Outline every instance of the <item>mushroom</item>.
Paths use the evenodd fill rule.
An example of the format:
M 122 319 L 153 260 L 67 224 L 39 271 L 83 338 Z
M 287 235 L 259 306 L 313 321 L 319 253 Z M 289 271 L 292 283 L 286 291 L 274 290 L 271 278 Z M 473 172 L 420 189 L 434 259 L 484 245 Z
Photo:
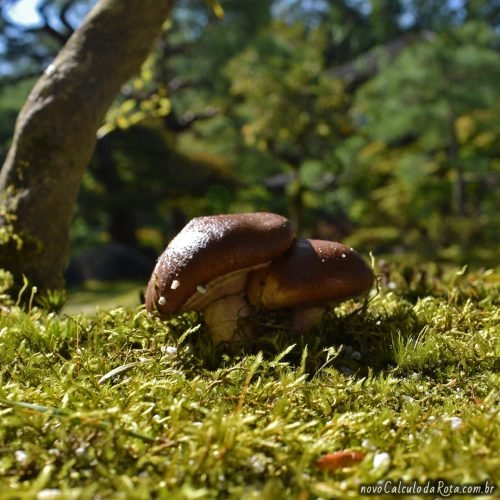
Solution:
M 318 240 L 298 239 L 284 254 L 273 261 L 268 267 L 251 272 L 247 284 L 247 295 L 249 304 L 271 310 L 284 309 L 293 309 L 292 328 L 297 331 L 304 332 L 320 322 L 329 305 L 366 293 L 371 288 L 374 278 L 372 271 L 363 258 L 351 248 L 336 242 Z
M 208 332 L 215 343 L 234 340 L 238 331 L 238 319 L 249 314 L 250 308 L 245 297 L 245 287 L 248 274 L 252 271 L 267 266 L 272 260 L 285 252 L 292 244 L 294 236 L 290 223 L 285 217 L 271 213 L 242 213 L 199 217 L 191 220 L 170 243 L 160 257 L 153 272 L 148 285 L 145 302 L 147 310 L 166 318 L 177 312 L 198 311 L 203 313 Z

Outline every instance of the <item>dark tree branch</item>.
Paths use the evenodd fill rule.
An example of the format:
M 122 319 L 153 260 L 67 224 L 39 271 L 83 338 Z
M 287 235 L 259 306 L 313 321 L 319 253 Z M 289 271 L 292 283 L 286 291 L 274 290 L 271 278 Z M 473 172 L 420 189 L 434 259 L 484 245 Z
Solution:
M 64 25 L 70 35 L 74 32 L 74 28 L 71 24 L 68 19 L 68 15 L 76 0 L 66 0 L 66 1 L 63 5 L 59 14 L 59 18 L 60 22 Z
M 179 117 L 173 109 L 165 118 L 164 121 L 164 126 L 169 130 L 176 133 L 181 133 L 191 128 L 196 122 L 211 119 L 220 112 L 214 108 L 207 108 L 206 110 L 198 112 L 190 112 Z
M 167 88 L 169 95 L 171 95 L 181 90 L 188 88 L 199 88 L 204 86 L 208 86 L 211 82 L 209 80 L 191 79 L 185 79 L 174 77 L 167 84 Z
M 163 51 L 164 55 L 170 57 L 182 54 L 186 54 L 184 53 L 196 44 L 193 42 L 187 42 L 179 43 L 174 45 L 163 42 Z
M 424 30 L 416 33 L 411 32 L 395 39 L 383 45 L 370 49 L 353 60 L 346 63 L 327 70 L 326 74 L 333 78 L 337 78 L 344 81 L 350 89 L 354 89 L 368 80 L 376 76 L 379 72 L 384 64 L 391 63 L 396 59 L 403 50 L 417 42 L 430 40 L 434 37 L 434 33 L 429 31 Z
M 41 26 L 33 27 L 29 28 L 25 28 L 23 31 L 26 33 L 41 34 L 45 34 L 49 36 L 59 44 L 63 46 L 70 37 L 61 33 L 54 28 L 49 24 L 44 24 Z
M 69 37 L 69 35 L 60 32 L 53 27 L 50 21 L 49 17 L 48 8 L 51 0 L 45 0 L 38 6 L 37 10 L 43 21 L 42 26 L 32 28 L 28 28 L 27 31 L 36 32 L 46 33 L 59 43 L 61 46 L 65 44 Z

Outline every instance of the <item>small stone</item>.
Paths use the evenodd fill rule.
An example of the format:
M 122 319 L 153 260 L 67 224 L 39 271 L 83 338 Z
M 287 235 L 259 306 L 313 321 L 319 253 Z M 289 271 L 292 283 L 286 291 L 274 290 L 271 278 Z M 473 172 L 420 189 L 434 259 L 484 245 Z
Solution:
M 452 430 L 458 430 L 462 428 L 463 422 L 461 418 L 457 417 L 451 417 L 447 419 L 451 426 Z
M 379 469 L 388 467 L 391 461 L 390 456 L 387 452 L 376 452 L 373 458 L 373 469 Z
M 28 463 L 28 454 L 23 450 L 16 450 L 14 455 L 16 460 L 19 464 L 23 465 Z
M 87 446 L 79 446 L 79 447 L 75 449 L 75 455 L 80 456 L 85 456 L 87 452 Z
M 38 492 L 36 496 L 36 500 L 56 500 L 61 498 L 62 496 L 62 492 L 60 489 L 50 488 L 46 488 L 48 489 L 43 489 Z

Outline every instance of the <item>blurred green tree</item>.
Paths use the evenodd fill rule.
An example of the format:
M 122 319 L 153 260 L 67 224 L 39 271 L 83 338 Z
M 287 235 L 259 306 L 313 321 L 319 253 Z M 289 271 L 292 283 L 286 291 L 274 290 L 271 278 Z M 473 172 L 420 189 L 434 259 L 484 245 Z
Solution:
M 304 205 L 310 193 L 333 188 L 343 165 L 336 154 L 335 145 L 354 131 L 347 112 L 350 105 L 350 98 L 345 92 L 341 81 L 330 78 L 324 73 L 323 58 L 325 43 L 324 32 L 319 29 L 307 30 L 303 25 L 275 22 L 256 39 L 253 45 L 234 58 L 228 66 L 227 73 L 231 80 L 230 94 L 241 99 L 237 110 L 242 121 L 241 133 L 247 144 L 279 160 L 290 173 L 288 189 L 289 205 L 289 215 L 297 228 L 303 229 Z
M 500 139 L 498 123 L 494 126 L 491 113 L 500 104 L 500 57 L 495 48 L 499 36 L 483 22 L 471 22 L 434 36 L 432 40 L 407 48 L 395 62 L 386 68 L 375 78 L 362 87 L 356 98 L 355 114 L 361 131 L 369 141 L 361 152 L 361 163 L 371 162 L 370 176 L 378 179 L 378 187 L 372 186 L 372 197 L 376 200 L 380 217 L 383 213 L 398 227 L 418 227 L 422 236 L 432 230 L 434 239 L 442 239 L 441 228 L 447 225 L 444 219 L 451 214 L 458 217 L 465 229 L 464 216 L 478 216 L 496 195 L 493 176 L 496 163 L 485 152 L 485 144 L 495 149 L 494 144 Z M 492 126 L 489 135 L 482 135 L 478 144 L 478 131 L 485 129 L 487 123 Z M 476 219 L 471 226 L 479 225 Z
M 73 236 L 76 245 L 88 243 L 89 236 L 98 234 L 102 240 L 131 244 L 152 244 L 151 236 L 156 232 L 156 247 L 165 244 L 165 237 L 172 237 L 189 218 L 202 213 L 211 213 L 229 210 L 236 180 L 232 175 L 230 154 L 235 134 L 227 130 L 228 117 L 227 80 L 220 70 L 227 60 L 247 44 L 257 30 L 270 19 L 270 3 L 266 0 L 252 3 L 226 2 L 223 18 L 219 6 L 210 11 L 204 1 L 179 2 L 169 22 L 165 24 L 162 36 L 137 76 L 123 87 L 99 130 L 96 153 L 84 178 Z M 200 124 L 214 121 L 204 128 Z

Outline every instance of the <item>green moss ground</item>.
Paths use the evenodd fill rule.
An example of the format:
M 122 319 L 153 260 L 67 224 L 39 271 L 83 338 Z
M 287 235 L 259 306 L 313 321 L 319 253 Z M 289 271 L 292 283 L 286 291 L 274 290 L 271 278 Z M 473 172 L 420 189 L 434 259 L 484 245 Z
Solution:
M 262 336 L 257 342 L 230 349 L 211 347 L 196 316 L 183 315 L 166 324 L 150 317 L 140 308 L 117 308 L 92 314 L 48 313 L 36 308 L 24 313 L 13 305 L 0 309 L 0 499 L 115 498 L 195 498 L 296 499 L 360 497 L 359 485 L 387 479 L 424 482 L 438 479 L 455 483 L 499 483 L 499 306 L 500 275 L 492 271 L 442 271 L 430 266 L 416 271 L 381 269 L 379 292 L 366 305 L 347 303 L 333 310 L 318 331 L 295 337 L 282 328 L 281 317 L 260 317 Z M 340 450 L 355 450 L 367 453 L 362 463 L 334 471 L 321 470 L 315 463 L 320 456 Z
M 133 308 L 141 304 L 141 292 L 143 292 L 144 284 L 136 282 L 106 282 L 88 281 L 81 287 L 69 290 L 68 294 L 68 298 L 63 311 L 65 315 L 74 316 L 81 313 L 91 315 L 95 314 L 96 310 L 107 310 L 122 307 Z

